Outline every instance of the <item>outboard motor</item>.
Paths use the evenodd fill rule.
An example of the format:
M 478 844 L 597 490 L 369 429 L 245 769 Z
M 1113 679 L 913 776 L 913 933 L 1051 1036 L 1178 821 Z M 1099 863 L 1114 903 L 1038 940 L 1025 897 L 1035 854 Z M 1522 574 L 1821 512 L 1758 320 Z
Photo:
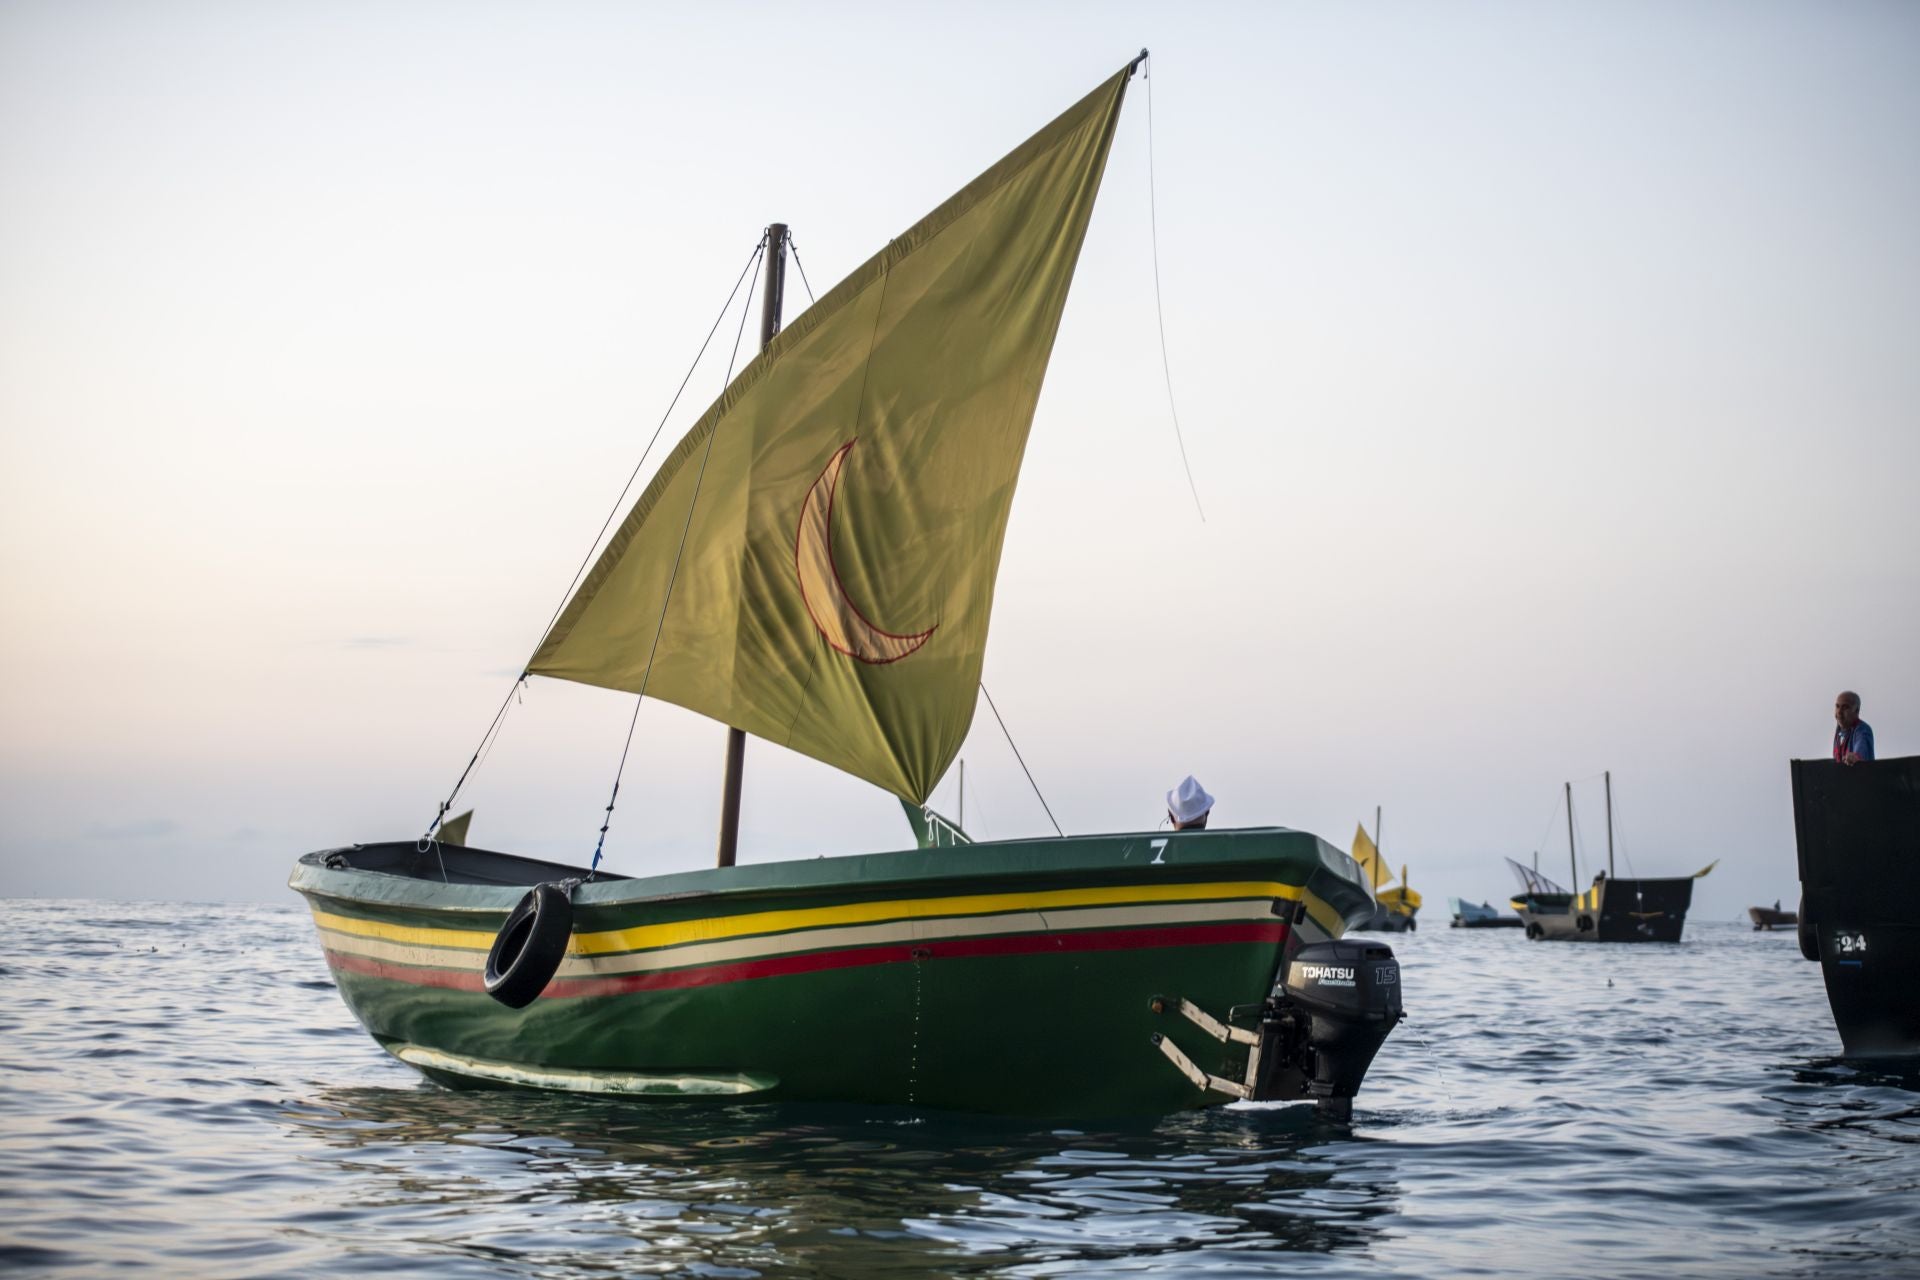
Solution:
M 1288 960 L 1283 978 L 1263 1010 L 1253 1084 L 1253 1098 L 1287 1100 L 1313 1098 L 1321 1111 L 1342 1120 L 1350 1117 L 1353 1099 L 1377 1051 L 1395 1025 L 1404 1017 L 1398 964 L 1390 947 L 1377 942 L 1342 939 L 1300 947 Z

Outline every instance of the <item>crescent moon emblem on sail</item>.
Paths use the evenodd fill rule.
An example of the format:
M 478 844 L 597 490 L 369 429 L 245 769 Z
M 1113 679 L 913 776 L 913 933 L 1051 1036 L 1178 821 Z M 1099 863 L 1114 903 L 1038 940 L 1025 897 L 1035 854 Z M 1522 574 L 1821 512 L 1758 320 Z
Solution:
M 906 658 L 926 643 L 939 624 L 916 633 L 896 635 L 870 623 L 848 596 L 832 557 L 832 517 L 837 486 L 846 457 L 857 441 L 851 440 L 838 449 L 810 488 L 802 505 L 796 536 L 796 560 L 802 599 L 815 626 L 834 649 L 868 664 L 886 664 Z

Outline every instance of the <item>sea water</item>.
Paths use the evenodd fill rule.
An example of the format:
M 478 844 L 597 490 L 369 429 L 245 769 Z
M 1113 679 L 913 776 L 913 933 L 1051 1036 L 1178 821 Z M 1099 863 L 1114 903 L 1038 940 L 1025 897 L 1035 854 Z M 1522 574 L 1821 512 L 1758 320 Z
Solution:
M 0 1272 L 11 1274 L 578 1276 L 1464 1276 L 1725 1277 L 1920 1274 L 1920 1070 L 1843 1064 L 1816 967 L 1801 960 L 1792 935 L 1695 919 L 1680 945 L 1529 944 L 1517 931 L 1426 930 L 1387 939 L 1402 958 L 1409 1017 L 1377 1058 L 1349 1127 L 1326 1122 L 1304 1105 L 1239 1105 L 1127 1125 L 1080 1126 L 848 1108 L 650 1105 L 527 1093 L 446 1091 L 388 1057 L 357 1026 L 335 992 L 302 908 L 18 900 L 0 904 Z

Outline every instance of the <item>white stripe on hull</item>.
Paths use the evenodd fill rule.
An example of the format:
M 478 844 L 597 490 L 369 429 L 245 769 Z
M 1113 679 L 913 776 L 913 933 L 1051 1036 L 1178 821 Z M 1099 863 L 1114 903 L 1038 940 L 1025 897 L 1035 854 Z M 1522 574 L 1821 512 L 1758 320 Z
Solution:
M 1188 902 L 911 920 L 817 929 L 619 954 L 582 956 L 569 952 L 558 969 L 557 977 L 592 977 L 734 962 L 805 952 L 893 944 L 920 944 L 965 938 L 1026 933 L 1273 920 L 1271 899 L 1218 902 Z M 328 950 L 400 964 L 478 972 L 483 969 L 487 950 L 425 947 L 319 928 L 320 937 Z M 490 948 L 492 938 L 478 934 Z

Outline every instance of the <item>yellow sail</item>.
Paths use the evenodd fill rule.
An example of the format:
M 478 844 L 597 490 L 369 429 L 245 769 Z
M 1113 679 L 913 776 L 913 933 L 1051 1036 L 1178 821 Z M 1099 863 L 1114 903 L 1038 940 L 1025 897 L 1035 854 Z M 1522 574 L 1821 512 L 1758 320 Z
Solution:
M 1377 892 L 1377 900 L 1388 908 L 1401 914 L 1411 915 L 1421 907 L 1423 901 L 1422 895 L 1408 887 L 1405 877 L 1407 872 L 1403 866 L 1401 883 L 1397 886 Z
M 1031 420 L 1124 96 L 1130 64 L 849 275 L 771 343 L 677 445 L 528 663 L 530 672 L 660 697 L 826 762 L 921 804 L 956 755 L 972 721 L 1006 521 Z
M 1363 825 L 1357 825 L 1353 845 L 1352 856 L 1369 878 L 1371 887 L 1376 890 L 1391 880 L 1391 875 L 1383 863 L 1373 840 L 1368 836 Z

